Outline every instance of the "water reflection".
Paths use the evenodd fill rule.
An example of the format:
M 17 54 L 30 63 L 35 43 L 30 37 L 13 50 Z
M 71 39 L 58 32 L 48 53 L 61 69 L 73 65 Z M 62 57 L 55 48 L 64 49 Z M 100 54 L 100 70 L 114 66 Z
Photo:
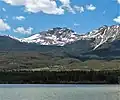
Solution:
M 24 87 L 26 86 L 22 87 L 21 86 L 19 87 L 14 86 L 10 87 L 2 88 L 1 86 L 0 91 L 0 100 L 120 100 L 120 87 L 115 85 L 111 86 L 107 85 L 106 87 L 106 85 L 102 86 L 94 85 L 83 85 L 81 86 L 82 85 L 73 87 L 75 86 L 70 87 L 64 86 L 65 87 L 60 86 L 50 87 L 49 86 L 47 87 L 43 86 L 45 87 Z

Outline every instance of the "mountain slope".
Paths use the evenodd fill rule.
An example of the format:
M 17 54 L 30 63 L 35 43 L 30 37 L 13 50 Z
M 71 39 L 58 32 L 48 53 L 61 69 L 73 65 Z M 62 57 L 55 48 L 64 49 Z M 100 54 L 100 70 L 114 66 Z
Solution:
M 0 50 L 13 51 L 36 51 L 48 53 L 54 56 L 68 56 L 82 58 L 80 57 L 85 57 L 89 58 L 90 57 L 95 58 L 93 57 L 98 58 L 104 56 L 108 57 L 108 55 L 112 56 L 117 56 L 117 53 L 114 52 L 119 52 L 120 48 L 119 43 L 120 45 L 120 25 L 114 25 L 112 26 L 104 26 L 90 32 L 87 32 L 89 33 L 83 35 L 75 34 L 75 32 L 67 28 L 61 28 L 57 27 L 47 31 L 41 32 L 38 34 L 33 35 L 27 38 L 22 39 L 18 39 L 10 36 L 0 36 Z M 111 53 L 113 54 L 109 54 L 110 53 Z
M 0 51 L 33 51 L 46 52 L 54 50 L 60 48 L 57 46 L 48 46 L 40 45 L 33 43 L 29 43 L 21 42 L 15 38 L 8 36 L 0 36 Z
M 6 36 L 0 36 L 0 68 L 3 69 L 26 69 L 43 70 L 45 69 L 54 70 L 77 69 L 92 69 L 90 68 L 99 69 L 120 69 L 120 60 L 119 62 L 120 56 L 120 25 L 115 25 L 117 26 L 113 26 L 107 27 L 109 26 L 104 26 L 100 28 L 88 33 L 84 35 L 80 35 L 74 34 L 77 38 L 77 40 L 70 42 L 64 42 L 64 46 L 58 46 L 58 44 L 52 44 L 40 45 L 40 43 L 32 42 L 25 42 L 20 39 L 14 38 L 16 37 Z M 38 34 L 44 36 L 44 38 L 48 37 L 48 34 L 50 34 L 50 38 L 53 34 L 54 35 L 59 38 L 60 37 L 70 38 L 71 36 L 71 30 L 70 32 L 66 31 L 60 34 L 53 30 L 57 30 L 56 29 L 52 29 L 52 33 L 45 32 Z M 33 40 L 34 38 L 38 35 L 33 35 Z
M 60 27 L 55 28 L 35 34 L 27 38 L 24 38 L 20 40 L 23 42 L 32 43 L 36 43 L 42 45 L 52 45 L 63 46 L 67 44 L 70 44 L 79 40 L 89 40 L 93 41 L 90 43 L 92 44 L 94 48 L 93 48 L 94 50 L 98 48 L 105 43 L 110 43 L 117 39 L 117 40 L 120 39 L 120 25 L 114 25 L 112 26 L 103 26 L 97 29 L 87 33 L 87 34 L 82 35 L 78 34 L 72 30 L 67 28 L 58 28 Z
M 115 25 L 111 26 L 104 26 L 98 29 L 88 33 L 88 38 L 91 38 L 89 39 L 93 38 L 94 39 L 93 43 L 94 47 L 94 51 L 96 49 L 105 43 L 110 43 L 114 41 L 115 40 L 116 40 L 120 39 L 120 25 Z

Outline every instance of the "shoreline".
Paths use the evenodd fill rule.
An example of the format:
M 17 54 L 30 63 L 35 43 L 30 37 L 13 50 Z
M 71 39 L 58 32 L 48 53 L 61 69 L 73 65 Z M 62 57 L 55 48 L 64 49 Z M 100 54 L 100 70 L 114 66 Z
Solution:
M 0 84 L 0 88 L 20 88 L 18 87 L 22 88 L 26 87 L 27 88 L 32 87 L 30 88 L 35 87 L 50 87 L 54 88 L 55 87 L 64 87 L 62 88 L 67 87 L 72 87 L 70 88 L 74 87 L 78 87 L 83 88 L 81 87 L 86 88 L 96 87 L 100 88 L 104 86 L 105 88 L 106 86 L 106 88 L 111 86 L 112 87 L 117 88 L 115 87 L 120 87 L 120 85 L 114 84 Z

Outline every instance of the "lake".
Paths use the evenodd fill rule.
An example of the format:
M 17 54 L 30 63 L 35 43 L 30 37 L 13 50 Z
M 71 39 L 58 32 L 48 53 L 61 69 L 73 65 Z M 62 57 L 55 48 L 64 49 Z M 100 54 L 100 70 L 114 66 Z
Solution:
M 0 100 L 120 100 L 120 86 L 118 85 L 46 85 L 40 84 L 42 85 L 0 85 Z

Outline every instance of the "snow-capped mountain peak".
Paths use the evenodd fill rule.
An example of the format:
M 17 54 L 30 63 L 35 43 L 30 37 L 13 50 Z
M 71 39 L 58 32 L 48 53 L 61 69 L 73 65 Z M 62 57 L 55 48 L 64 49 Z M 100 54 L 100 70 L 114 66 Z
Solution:
M 120 39 L 120 25 L 115 25 L 111 26 L 104 26 L 94 31 L 90 32 L 90 34 L 88 34 L 88 38 L 94 38 L 94 51 L 96 49 L 103 44 L 107 42 L 111 42 L 117 39 Z
M 69 43 L 79 40 L 79 35 L 75 34 L 76 33 L 72 30 L 67 28 L 62 28 L 58 27 L 56 28 L 50 29 L 46 31 L 41 32 L 37 34 L 31 36 L 27 38 L 22 39 L 23 42 L 33 43 L 37 43 L 43 45 L 54 45 L 63 46 L 67 43 Z
M 95 50 L 99 47 L 105 43 L 110 43 L 114 41 L 115 40 L 119 40 L 120 38 L 120 25 L 114 25 L 112 26 L 103 26 L 99 28 L 87 33 L 88 34 L 84 34 L 82 35 L 78 34 L 72 30 L 64 27 L 64 28 L 57 27 L 57 28 L 50 29 L 36 34 L 30 36 L 26 38 L 21 39 L 11 36 L 7 36 L 9 37 L 16 40 L 21 41 L 19 42 L 35 43 L 42 45 L 51 45 L 64 46 L 65 44 L 69 44 L 79 40 L 92 40 L 91 45 L 92 43 L 93 49 L 94 50 Z

